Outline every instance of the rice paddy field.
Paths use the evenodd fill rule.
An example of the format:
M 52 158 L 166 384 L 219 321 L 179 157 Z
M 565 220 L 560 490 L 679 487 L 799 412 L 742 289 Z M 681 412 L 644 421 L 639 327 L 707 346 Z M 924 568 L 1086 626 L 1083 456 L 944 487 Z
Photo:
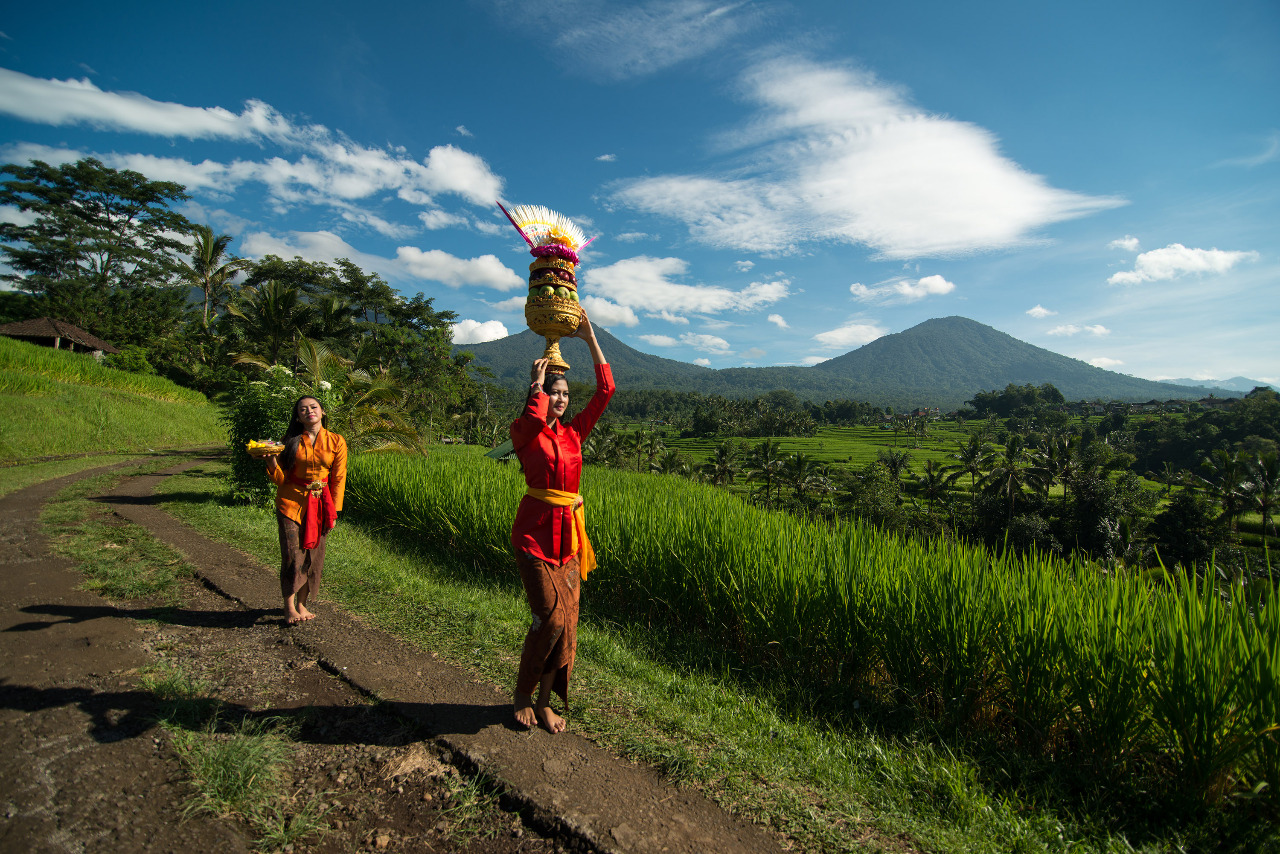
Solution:
M 801 452 L 822 464 L 850 468 L 860 468 L 876 460 L 880 451 L 908 452 L 913 471 L 922 468 L 926 460 L 933 459 L 941 463 L 950 462 L 949 454 L 953 453 L 957 443 L 968 441 L 969 430 L 949 422 L 933 422 L 926 437 L 917 438 L 901 431 L 896 437 L 892 430 L 876 426 L 822 427 L 814 437 L 781 437 L 776 439 L 784 456 Z M 702 463 L 711 459 L 717 446 L 724 442 L 723 438 L 682 439 L 673 435 L 662 439 L 667 448 L 680 450 L 696 463 Z M 758 444 L 763 439 L 736 439 L 740 446 L 748 448 Z
M 600 565 L 587 582 L 587 618 L 661 630 L 662 637 L 694 639 L 681 646 L 685 662 L 767 690 L 795 713 L 838 727 L 866 725 L 925 727 L 944 742 L 984 744 L 993 755 L 1022 758 L 1005 766 L 1043 769 L 1129 807 L 1157 812 L 1181 805 L 1216 808 L 1241 804 L 1275 817 L 1280 779 L 1280 609 L 1268 601 L 1272 584 L 1229 590 L 1172 577 L 1112 576 L 1088 565 L 1041 558 L 1001 558 L 962 544 L 898 539 L 858 525 L 813 523 L 751 505 L 726 492 L 685 480 L 589 467 L 583 476 L 589 526 Z M 348 490 L 350 505 L 363 520 L 389 533 L 433 544 L 496 576 L 510 574 L 510 514 L 524 488 L 520 473 L 467 448 L 419 457 L 366 454 L 352 459 Z
M 179 386 L 167 379 L 104 367 L 87 354 L 41 347 L 0 336 L 0 463 L 71 454 L 131 453 L 224 442 L 227 434 L 219 419 L 219 409 L 197 392 Z

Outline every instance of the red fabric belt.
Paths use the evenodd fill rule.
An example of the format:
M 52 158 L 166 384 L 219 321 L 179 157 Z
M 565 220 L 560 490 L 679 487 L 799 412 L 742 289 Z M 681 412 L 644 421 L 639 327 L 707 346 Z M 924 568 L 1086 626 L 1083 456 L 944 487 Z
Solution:
M 303 508 L 302 533 L 302 548 L 311 549 L 318 545 L 319 537 L 328 533 L 336 524 L 337 514 L 328 482 L 322 482 L 322 488 L 318 490 L 312 489 L 312 485 L 291 474 L 288 480 L 303 489 L 305 497 Z

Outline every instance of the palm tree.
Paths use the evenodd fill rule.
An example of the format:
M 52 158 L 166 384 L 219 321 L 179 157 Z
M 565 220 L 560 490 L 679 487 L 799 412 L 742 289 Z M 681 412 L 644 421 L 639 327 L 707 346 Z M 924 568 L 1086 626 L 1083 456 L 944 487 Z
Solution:
M 246 260 L 227 256 L 226 249 L 232 239 L 231 235 L 215 233 L 209 225 L 197 225 L 193 233 L 192 253 L 189 261 L 180 262 L 180 276 L 182 280 L 201 290 L 203 295 L 203 325 L 206 330 L 209 324 L 209 316 L 211 307 L 215 314 L 223 297 L 230 292 L 231 281 L 238 272 L 248 266 L 250 262 Z
M 668 475 L 672 474 L 688 476 L 691 472 L 691 467 L 688 462 L 678 449 L 671 449 L 661 454 L 649 464 L 655 473 Z
M 249 356 L 265 360 L 269 364 L 276 365 L 287 345 L 294 344 L 306 334 L 314 319 L 314 310 L 305 302 L 299 289 L 271 279 L 258 287 L 247 287 L 242 289 L 237 299 L 228 305 L 227 310 L 236 319 L 235 326 L 242 341 L 256 349 L 236 356 Z
M 967 444 L 958 444 L 956 453 L 949 456 L 958 462 L 947 465 L 944 469 L 948 474 L 946 481 L 948 487 L 965 474 L 971 477 L 971 506 L 976 498 L 976 485 L 978 479 L 986 469 L 991 449 L 980 432 L 970 435 Z
M 725 440 L 717 446 L 711 460 L 703 464 L 702 468 L 712 484 L 719 486 L 731 486 L 741 468 L 738 457 L 738 447 L 733 443 Z
M 909 471 L 910 454 L 892 450 L 878 452 L 878 461 L 882 463 L 895 480 L 901 480 L 903 474 Z
M 765 504 L 771 503 L 773 484 L 778 480 L 786 461 L 781 455 L 780 443 L 773 439 L 766 439 L 753 449 L 747 476 L 747 482 L 762 481 Z
M 1232 531 L 1236 530 L 1238 518 L 1250 501 L 1248 483 L 1249 467 L 1245 459 L 1237 452 L 1230 452 L 1220 448 L 1214 450 L 1201 466 L 1204 475 L 1201 479 L 1206 488 L 1222 507 L 1222 515 L 1227 521 Z
M 925 464 L 922 474 L 916 478 L 913 487 L 914 491 L 928 502 L 931 508 L 947 494 L 949 479 L 947 475 L 947 468 L 936 460 L 928 459 Z
M 817 480 L 824 475 L 822 468 L 812 456 L 807 456 L 802 452 L 798 452 L 785 460 L 781 473 L 781 479 L 791 488 L 796 499 L 803 503 L 808 492 L 817 485 Z
M 1265 547 L 1268 527 L 1274 532 L 1273 512 L 1280 504 L 1280 455 L 1273 451 L 1258 454 L 1249 464 L 1252 481 L 1251 493 L 1254 505 L 1261 514 L 1262 522 L 1263 541 Z
M 1021 434 L 1012 434 L 1003 449 L 999 450 L 993 459 L 994 465 L 983 477 L 980 483 L 988 493 L 1002 498 L 1007 502 L 1009 520 L 1013 517 L 1017 499 L 1028 489 L 1039 491 L 1049 476 L 1038 454 L 1030 450 Z

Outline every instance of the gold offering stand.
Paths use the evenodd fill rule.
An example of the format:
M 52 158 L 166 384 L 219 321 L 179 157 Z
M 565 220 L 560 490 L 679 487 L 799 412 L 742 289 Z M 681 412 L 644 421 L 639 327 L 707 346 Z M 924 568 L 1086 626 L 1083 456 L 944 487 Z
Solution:
M 547 344 L 543 357 L 549 359 L 548 370 L 555 372 L 565 372 L 571 367 L 563 358 L 560 351 L 559 342 L 561 338 L 572 334 L 578 327 L 581 321 L 581 310 L 578 301 L 554 296 L 538 296 L 527 299 L 525 306 L 525 317 L 529 328 L 546 339 Z

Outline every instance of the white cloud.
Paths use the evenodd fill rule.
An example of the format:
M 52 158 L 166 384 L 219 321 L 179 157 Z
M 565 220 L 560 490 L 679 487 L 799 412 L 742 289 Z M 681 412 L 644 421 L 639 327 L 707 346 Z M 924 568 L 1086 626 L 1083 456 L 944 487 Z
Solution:
M 767 351 L 762 348 L 756 347 L 752 347 L 741 353 L 740 356 L 745 359 L 753 361 L 759 360 L 767 354 Z
M 428 230 L 437 230 L 449 227 L 465 225 L 467 221 L 464 217 L 438 209 L 434 209 L 420 212 L 417 217 Z
M 414 233 L 415 229 L 399 224 L 390 222 L 368 211 L 349 205 L 338 205 L 342 218 L 349 222 L 367 227 L 386 237 L 394 239 L 402 239 Z
M 0 205 L 0 222 L 21 226 L 25 226 L 33 224 L 38 218 L 37 214 L 31 211 L 24 211 L 15 206 L 9 205 Z
M 694 333 L 686 333 L 680 336 L 680 342 L 704 352 L 717 353 L 726 353 L 730 348 L 729 342 L 722 338 L 713 335 Z
M 737 269 L 741 272 L 747 272 L 754 268 L 755 264 L 752 260 L 739 260 L 734 262 Z
M 658 319 L 671 323 L 683 325 L 688 325 L 690 321 L 686 317 L 674 314 L 664 309 L 658 312 L 652 312 L 645 315 L 648 317 Z
M 458 134 L 464 137 L 470 138 L 474 136 L 472 132 L 467 129 L 464 125 L 459 125 L 454 129 Z
M 663 175 L 620 183 L 613 193 L 622 204 L 684 222 L 693 237 L 711 246 L 774 253 L 794 252 L 802 242 L 825 240 L 869 246 L 888 258 L 952 255 L 1026 244 L 1040 227 L 1124 204 L 1120 199 L 1089 196 L 1055 188 L 1004 156 L 993 133 L 975 125 L 927 112 L 911 104 L 905 93 L 869 74 L 793 58 L 764 61 L 745 74 L 742 85 L 761 112 L 744 130 L 723 140 L 726 147 L 752 153 L 750 162 L 735 166 L 733 176 Z
M 414 205 L 430 206 L 435 195 L 455 195 L 468 202 L 486 207 L 501 196 L 503 183 L 482 158 L 451 145 L 434 146 L 421 162 L 407 155 L 403 148 L 383 149 L 364 147 L 319 124 L 296 124 L 267 103 L 250 100 L 239 114 L 221 107 L 196 107 L 157 101 L 140 94 L 103 91 L 88 80 L 45 80 L 0 68 L 0 113 L 32 122 L 56 126 L 87 125 L 101 129 L 195 139 L 214 139 L 257 144 L 271 142 L 285 149 L 294 159 L 273 156 L 261 161 L 236 160 L 225 165 L 208 161 L 197 165 L 173 158 L 151 158 L 140 155 L 109 155 L 98 158 L 109 164 L 138 169 L 154 179 L 177 180 L 189 186 L 229 192 L 245 182 L 257 181 L 269 187 L 272 202 L 280 206 L 294 203 L 335 204 L 391 193 Z
M 1090 365 L 1109 370 L 1118 367 L 1125 363 L 1121 360 L 1099 356 L 1088 360 Z
M 863 301 L 896 302 L 915 302 L 931 296 L 944 295 L 953 291 L 956 286 L 939 275 L 931 275 L 915 280 L 900 278 L 869 287 L 858 283 L 851 284 L 849 289 L 854 298 Z
M 636 242 L 655 239 L 654 235 L 643 232 L 624 232 L 613 237 L 614 241 L 623 243 Z
M 507 337 L 509 333 L 504 324 L 496 320 L 481 322 L 470 319 L 464 319 L 452 325 L 452 343 L 456 345 L 480 343 L 496 340 Z
M 1224 273 L 1241 262 L 1256 260 L 1260 255 L 1255 251 L 1226 251 L 1215 249 L 1190 249 L 1179 243 L 1174 243 L 1164 248 L 1148 251 L 1137 256 L 1134 270 L 1118 272 L 1108 279 L 1109 284 L 1133 284 L 1174 279 L 1186 273 Z
M 597 324 L 607 328 L 618 326 L 633 327 L 639 325 L 639 319 L 631 307 L 617 304 L 608 300 L 595 296 L 583 296 L 580 302 L 587 312 L 593 324 Z
M 767 316 L 767 321 L 776 325 L 781 329 L 786 329 L 790 328 L 789 325 L 783 317 L 779 314 L 771 314 Z
M 527 295 L 519 295 L 503 300 L 486 304 L 496 311 L 507 312 L 522 312 L 527 299 Z
M 237 114 L 220 107 L 204 108 L 158 101 L 134 92 L 117 93 L 103 91 L 87 79 L 65 80 L 35 78 L 12 70 L 0 68 L 0 112 L 30 122 L 58 126 L 84 124 L 103 129 L 194 139 L 222 139 L 247 140 L 265 136 L 271 138 L 291 133 L 293 129 L 274 109 L 259 101 L 249 101 L 243 111 Z
M 640 340 L 642 340 L 651 345 L 657 347 L 675 347 L 679 342 L 676 338 L 670 336 L 655 334 L 646 334 L 638 336 Z
M 522 19 L 526 27 L 535 26 L 553 31 L 555 52 L 590 74 L 622 79 L 643 76 L 714 51 L 762 22 L 763 10 L 757 5 L 719 0 L 648 0 L 644 2 L 621 4 L 574 4 L 551 12 L 545 4 L 512 3 L 504 6 L 506 13 L 525 11 Z
M 671 280 L 686 274 L 689 264 L 682 259 L 639 256 L 588 271 L 583 278 L 591 290 L 626 306 L 643 309 L 659 306 L 670 312 L 684 311 L 706 313 L 755 309 L 778 302 L 790 294 L 788 281 L 754 282 L 737 291 L 715 286 L 686 285 Z
M 389 278 L 403 278 L 404 271 L 392 260 L 379 256 L 363 253 L 337 235 L 327 231 L 310 232 L 291 232 L 284 238 L 264 232 L 254 232 L 244 235 L 241 244 L 242 253 L 246 258 L 259 259 L 269 254 L 288 259 L 298 256 L 310 261 L 332 262 L 339 258 L 348 258 L 363 269 L 377 272 Z
M 615 162 L 617 158 L 616 154 L 609 153 L 611 154 L 603 154 L 596 157 L 595 160 L 601 162 Z
M 816 355 L 812 356 L 803 357 L 800 361 L 801 364 L 807 366 L 812 366 L 829 360 L 830 357 L 825 355 Z
M 413 246 L 397 247 L 397 259 L 411 275 L 421 279 L 436 281 L 452 288 L 469 287 L 487 287 L 504 291 L 524 286 L 525 280 L 505 266 L 496 256 L 489 254 L 469 259 L 459 258 L 441 250 L 435 249 L 425 251 Z
M 1120 249 L 1125 251 L 1134 252 L 1138 251 L 1140 247 L 1140 242 L 1138 238 L 1127 234 L 1125 237 L 1113 240 L 1108 243 L 1107 247 L 1113 249 Z
M 1041 319 L 1052 316 L 1057 314 L 1057 312 L 1046 308 L 1039 304 L 1038 304 L 1024 313 L 1036 319 Z
M 874 324 L 859 323 L 855 322 L 814 335 L 813 338 L 824 347 L 831 348 L 851 348 L 864 345 L 879 338 L 886 334 L 886 330 Z
M 1054 336 L 1073 336 L 1080 333 L 1087 333 L 1096 336 L 1102 336 L 1110 334 L 1110 330 L 1104 326 L 1100 325 L 1092 325 L 1080 326 L 1073 324 L 1063 324 L 1049 330 L 1046 334 Z
M 711 364 L 711 360 L 707 358 L 703 357 L 698 357 L 693 360 L 693 364 L 705 367 L 709 367 Z

